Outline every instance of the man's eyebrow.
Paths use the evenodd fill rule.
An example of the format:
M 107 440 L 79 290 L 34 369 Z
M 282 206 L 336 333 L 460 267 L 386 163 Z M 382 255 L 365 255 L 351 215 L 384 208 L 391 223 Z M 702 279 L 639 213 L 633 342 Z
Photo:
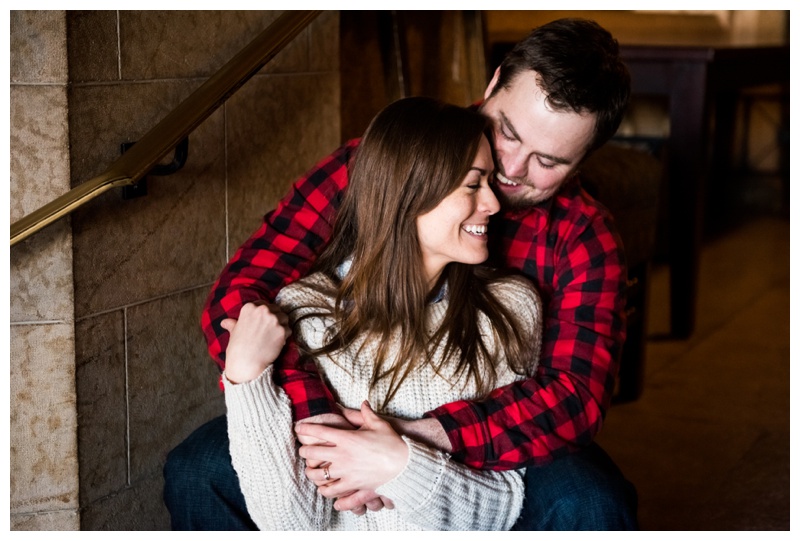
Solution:
M 539 152 L 534 153 L 543 158 L 556 163 L 565 165 L 569 165 L 573 162 L 568 159 L 547 154 Z M 510 121 L 503 112 L 500 112 L 501 121 L 502 121 L 512 134 L 518 141 L 522 141 L 519 135 L 514 128 Z

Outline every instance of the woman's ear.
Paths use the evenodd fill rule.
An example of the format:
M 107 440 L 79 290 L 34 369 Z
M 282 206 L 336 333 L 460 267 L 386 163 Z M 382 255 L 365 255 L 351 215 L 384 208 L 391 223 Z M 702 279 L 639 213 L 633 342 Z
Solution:
M 484 100 L 487 100 L 492 93 L 494 88 L 498 81 L 500 72 L 500 66 L 495 71 L 492 79 L 486 89 L 484 95 Z

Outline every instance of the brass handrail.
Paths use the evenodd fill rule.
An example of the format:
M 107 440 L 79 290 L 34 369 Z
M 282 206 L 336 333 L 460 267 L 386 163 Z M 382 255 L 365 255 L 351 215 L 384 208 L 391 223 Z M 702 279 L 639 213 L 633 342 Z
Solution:
M 133 185 L 146 174 L 183 139 L 193 131 L 235 92 L 301 32 L 321 12 L 317 11 L 287 11 L 276 20 L 146 134 L 128 151 L 112 164 L 104 173 L 83 183 L 19 220 L 11 225 L 11 246 L 65 216 L 88 201 L 114 187 Z

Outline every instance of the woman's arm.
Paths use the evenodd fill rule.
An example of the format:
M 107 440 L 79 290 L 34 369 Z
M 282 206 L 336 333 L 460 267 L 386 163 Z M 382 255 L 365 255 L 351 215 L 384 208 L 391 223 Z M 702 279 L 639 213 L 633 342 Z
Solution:
M 238 475 L 249 513 L 260 529 L 299 530 L 322 530 L 329 521 L 331 506 L 324 498 L 316 494 L 315 485 L 306 479 L 303 472 L 304 464 L 297 455 L 292 425 L 291 403 L 286 394 L 275 386 L 272 379 L 274 363 L 290 334 L 287 316 L 274 305 L 259 305 L 248 303 L 243 306 L 238 320 L 228 319 L 222 322 L 222 326 L 231 333 L 227 351 L 227 365 L 222 379 L 225 390 L 230 448 L 233 465 Z
M 259 377 L 247 383 L 232 384 L 224 377 L 230 447 L 233 465 L 237 473 L 250 516 L 261 530 L 323 530 L 327 528 L 332 510 L 332 501 L 318 494 L 315 485 L 307 479 L 304 473 L 304 461 L 298 456 L 292 426 L 291 405 L 287 395 L 272 383 L 273 367 L 269 366 Z
M 510 530 L 520 516 L 524 495 L 524 470 L 509 472 L 499 472 L 475 470 L 451 460 L 451 456 L 404 437 L 409 447 L 409 461 L 403 472 L 393 480 L 377 488 L 377 493 L 390 499 L 398 510 L 414 523 L 426 529 L 463 531 L 468 530 Z

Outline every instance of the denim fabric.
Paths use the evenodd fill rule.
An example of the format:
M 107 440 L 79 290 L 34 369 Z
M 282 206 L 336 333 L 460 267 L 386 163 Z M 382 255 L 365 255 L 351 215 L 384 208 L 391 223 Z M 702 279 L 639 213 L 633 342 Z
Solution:
M 520 517 L 513 529 L 522 531 L 545 530 L 637 530 L 637 500 L 636 491 L 605 452 L 595 444 L 580 452 L 571 454 L 543 466 L 527 469 L 525 504 Z M 249 516 L 229 454 L 226 417 L 222 415 L 199 428 L 169 454 L 164 470 L 165 481 L 164 500 L 170 513 L 172 530 L 257 530 Z
M 526 469 L 526 497 L 522 512 L 513 530 L 524 531 L 572 531 L 576 530 L 603 531 L 638 530 L 637 510 L 638 506 L 638 497 L 634 486 L 626 480 L 617 466 L 596 443 L 580 451 L 564 456 L 544 466 L 534 467 Z
M 169 453 L 164 470 L 165 483 L 164 501 L 171 515 L 171 526 L 173 530 L 215 531 L 248 530 L 258 530 L 246 511 L 246 504 L 239 486 L 238 478 L 231 462 L 226 417 L 221 416 L 203 425 Z

